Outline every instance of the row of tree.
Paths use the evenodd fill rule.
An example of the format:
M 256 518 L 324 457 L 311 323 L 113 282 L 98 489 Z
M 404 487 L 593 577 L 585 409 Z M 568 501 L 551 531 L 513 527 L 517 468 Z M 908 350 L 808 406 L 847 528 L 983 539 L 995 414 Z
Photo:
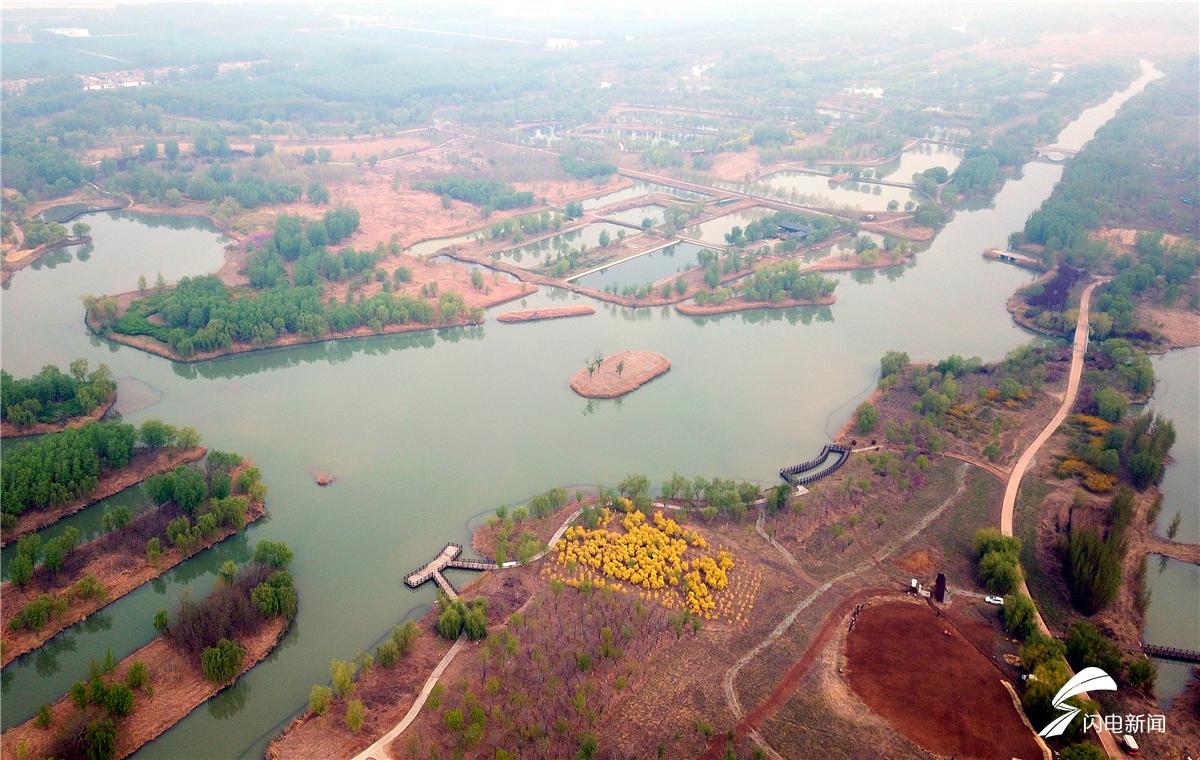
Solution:
M 68 375 L 54 365 L 48 365 L 30 378 L 15 378 L 6 371 L 0 371 L 0 418 L 20 427 L 28 427 L 38 423 L 58 423 L 88 414 L 114 394 L 117 389 L 110 368 L 105 364 L 90 372 L 87 360 L 80 358 L 71 362 Z

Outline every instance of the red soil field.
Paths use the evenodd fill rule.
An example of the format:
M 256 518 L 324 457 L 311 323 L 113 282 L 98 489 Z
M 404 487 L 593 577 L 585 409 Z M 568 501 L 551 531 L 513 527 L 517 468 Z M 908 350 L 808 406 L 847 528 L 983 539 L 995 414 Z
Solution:
M 846 674 L 851 687 L 871 709 L 890 722 L 899 732 L 931 752 L 945 756 L 1009 760 L 1013 758 L 1037 759 L 1043 755 L 1031 731 L 1024 723 L 1002 683 L 1003 673 L 975 649 L 951 624 L 940 619 L 928 605 L 908 602 L 887 602 L 863 608 L 848 636 Z

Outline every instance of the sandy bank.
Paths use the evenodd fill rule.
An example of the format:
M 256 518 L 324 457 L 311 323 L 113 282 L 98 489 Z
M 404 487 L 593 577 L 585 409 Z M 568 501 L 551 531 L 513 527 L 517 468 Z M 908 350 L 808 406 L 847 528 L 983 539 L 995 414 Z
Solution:
M 576 393 L 589 398 L 614 398 L 627 394 L 668 371 L 671 367 L 670 361 L 659 354 L 643 351 L 623 351 L 604 359 L 600 366 L 592 374 L 585 368 L 580 370 L 571 380 L 571 387 Z
M 569 307 L 507 312 L 498 316 L 499 322 L 513 323 L 582 316 L 593 315 L 596 310 L 590 306 L 575 306 Z
M 106 681 L 123 681 L 134 661 L 145 663 L 149 670 L 150 698 L 142 691 L 136 691 L 134 712 L 117 722 L 119 733 L 115 757 L 122 758 L 131 754 L 175 725 L 193 710 L 229 685 L 212 683 L 203 678 L 199 655 L 188 652 L 165 637 L 160 636 L 123 659 Z M 56 728 L 66 724 L 77 708 L 68 694 L 51 705 L 52 723 L 49 730 L 37 729 L 33 719 L 4 732 L 0 739 L 3 757 L 18 757 L 17 748 L 24 741 L 29 757 L 49 756 L 57 733 Z M 263 622 L 254 633 L 237 638 L 245 650 L 242 669 L 238 678 L 265 658 L 281 639 L 289 624 L 286 618 L 276 617 Z
M 739 299 L 730 299 L 721 304 L 699 305 L 693 302 L 677 304 L 675 308 L 680 313 L 691 316 L 711 315 L 758 309 L 777 309 L 803 306 L 832 305 L 836 300 L 836 296 L 830 295 L 811 300 L 799 299 L 788 299 L 780 301 L 747 301 Z

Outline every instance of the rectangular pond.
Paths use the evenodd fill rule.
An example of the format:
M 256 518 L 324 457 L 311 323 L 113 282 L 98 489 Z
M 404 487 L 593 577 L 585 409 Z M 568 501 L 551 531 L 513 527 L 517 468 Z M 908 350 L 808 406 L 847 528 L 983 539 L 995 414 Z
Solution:
M 773 212 L 767 208 L 755 206 L 718 217 L 691 227 L 687 231 L 687 236 L 715 245 L 724 246 L 728 243 L 724 236 L 735 227 L 743 228 L 750 223 L 771 215 Z
M 637 234 L 635 231 L 621 225 L 599 222 L 493 254 L 495 258 L 523 268 L 531 268 L 550 263 L 572 251 L 579 251 L 582 246 L 588 249 L 601 247 L 601 238 L 606 232 L 610 242 L 616 242 L 623 236 Z
M 583 209 L 591 210 L 653 193 L 665 193 L 673 196 L 683 201 L 691 202 L 707 199 L 709 195 L 645 181 L 637 181 L 632 186 L 591 198 L 582 200 Z
M 601 290 L 614 286 L 619 289 L 628 285 L 642 285 L 653 282 L 697 265 L 697 254 L 706 248 L 693 243 L 680 242 L 624 262 L 610 266 L 574 280 L 577 284 Z
M 939 166 L 945 168 L 951 175 L 963 159 L 963 150 L 942 144 L 920 143 L 911 149 L 902 153 L 896 161 L 875 168 L 875 177 L 900 182 L 911 182 L 914 174 L 926 171 Z
M 419 257 L 429 257 L 448 247 L 472 243 L 481 237 L 486 238 L 486 231 L 477 231 L 456 236 L 432 239 L 421 241 L 413 245 L 405 252 L 409 255 Z
M 666 207 L 656 204 L 647 204 L 606 214 L 606 218 L 618 220 L 633 224 L 641 225 L 645 219 L 650 219 L 653 227 L 662 224 L 665 219 Z
M 796 171 L 783 171 L 768 176 L 763 180 L 776 195 L 781 190 L 789 200 L 821 206 L 849 206 L 865 211 L 886 211 L 889 202 L 895 200 L 901 209 L 907 201 L 922 202 L 925 197 L 906 188 L 872 183 L 850 181 L 835 183 L 823 176 Z

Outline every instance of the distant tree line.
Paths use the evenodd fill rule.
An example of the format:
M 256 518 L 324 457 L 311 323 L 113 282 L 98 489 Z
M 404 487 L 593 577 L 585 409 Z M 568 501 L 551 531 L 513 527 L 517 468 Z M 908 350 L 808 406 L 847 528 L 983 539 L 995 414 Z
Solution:
M 422 183 L 417 186 L 421 189 L 430 190 L 440 195 L 462 201 L 491 210 L 504 210 L 532 205 L 534 198 L 533 193 L 528 191 L 517 191 L 507 184 L 493 180 L 471 179 L 459 176 L 453 176 L 438 180 L 432 183 Z

